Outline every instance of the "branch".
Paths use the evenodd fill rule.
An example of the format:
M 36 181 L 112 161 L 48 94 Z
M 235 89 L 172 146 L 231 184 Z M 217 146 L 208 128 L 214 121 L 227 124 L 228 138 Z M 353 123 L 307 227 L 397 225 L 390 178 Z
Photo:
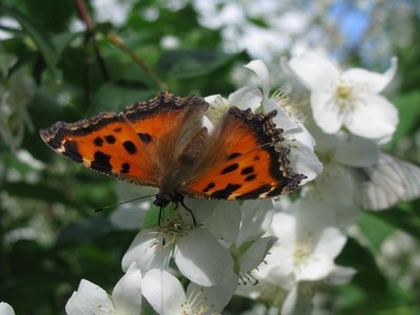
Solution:
M 161 90 L 167 91 L 167 88 L 164 82 L 162 81 L 154 70 L 148 66 L 146 62 L 135 52 L 125 45 L 122 39 L 113 33 L 108 33 L 107 38 L 113 45 L 130 56 L 131 59 L 150 77 L 157 85 Z
M 86 27 L 85 40 L 87 45 L 88 42 L 91 41 L 94 49 L 95 55 L 97 61 L 103 77 L 105 81 L 110 81 L 110 76 L 106 66 L 105 61 L 100 52 L 98 44 L 96 40 L 95 31 L 95 25 L 89 13 L 88 9 L 86 5 L 85 0 L 74 0 L 75 5 L 77 9 L 81 19 L 82 19 Z

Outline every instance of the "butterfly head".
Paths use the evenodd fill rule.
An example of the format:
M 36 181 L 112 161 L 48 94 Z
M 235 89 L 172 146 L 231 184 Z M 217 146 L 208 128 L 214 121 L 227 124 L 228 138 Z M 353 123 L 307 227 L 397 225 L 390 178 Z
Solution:
M 165 192 L 161 190 L 155 197 L 154 205 L 155 205 L 160 208 L 164 208 L 171 202 L 172 202 L 177 206 L 178 204 L 183 202 L 184 196 L 178 193 L 172 193 L 172 194 Z

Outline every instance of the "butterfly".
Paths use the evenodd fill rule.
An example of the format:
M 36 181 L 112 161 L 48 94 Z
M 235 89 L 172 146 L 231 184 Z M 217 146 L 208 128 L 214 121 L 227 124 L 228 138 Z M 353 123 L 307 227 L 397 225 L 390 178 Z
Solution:
M 384 153 L 381 153 L 378 162 L 372 166 L 364 168 L 355 169 L 353 172 L 361 181 L 361 185 L 358 191 L 358 200 L 362 209 L 381 210 L 389 208 L 402 201 L 408 201 L 420 197 L 420 168 L 415 165 Z
M 267 198 L 294 191 L 305 176 L 294 172 L 289 165 L 288 156 L 289 150 L 282 143 L 281 129 L 277 129 L 272 119 L 277 112 L 255 114 L 250 109 L 242 110 L 234 106 L 228 110 L 210 134 L 202 122 L 209 105 L 203 98 L 195 96 L 182 98 L 163 91 L 159 96 L 145 102 L 137 103 L 118 113 L 101 113 L 94 117 L 72 123 L 58 122 L 40 132 L 43 141 L 55 151 L 89 168 L 136 184 L 153 186 L 159 188 L 154 204 L 162 208 L 171 202 L 185 206 L 183 201 L 185 196 L 195 198 L 237 200 Z

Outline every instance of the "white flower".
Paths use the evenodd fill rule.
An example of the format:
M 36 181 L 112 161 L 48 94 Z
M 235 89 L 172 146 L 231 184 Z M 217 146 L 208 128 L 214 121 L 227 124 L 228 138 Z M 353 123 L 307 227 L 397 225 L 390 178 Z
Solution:
M 295 282 L 304 281 L 314 281 L 322 279 L 331 273 L 334 268 L 334 260 L 344 246 L 347 238 L 337 229 L 333 227 L 329 227 L 318 230 L 315 226 L 314 222 L 303 222 L 303 219 L 297 220 L 296 216 L 282 213 L 276 213 L 273 219 L 272 229 L 278 240 L 270 251 L 271 254 L 267 257 L 267 264 L 271 266 L 270 274 L 277 276 L 288 281 L 284 282 L 285 287 Z
M 251 283 L 256 283 L 252 273 L 263 261 L 275 240 L 273 236 L 262 237 L 263 235 L 270 226 L 274 210 L 272 199 L 264 200 L 250 200 L 243 202 L 241 206 L 237 203 L 229 203 L 229 210 L 225 207 L 217 207 L 214 211 L 212 215 L 205 223 L 209 230 L 228 248 L 234 258 L 235 272 L 239 277 L 242 282 Z
M 315 121 L 320 128 L 327 133 L 337 133 L 343 126 L 351 132 L 362 137 L 385 141 L 389 139 L 395 131 L 398 120 L 398 113 L 395 107 L 384 97 L 378 94 L 392 81 L 397 69 L 397 58 L 392 58 L 391 67 L 383 74 L 371 72 L 364 69 L 356 68 L 342 71 L 333 63 L 325 57 L 313 52 L 308 52 L 298 57 L 293 58 L 287 63 L 291 70 L 311 92 L 311 106 Z
M 231 106 L 235 106 L 243 110 L 250 108 L 253 112 L 261 105 L 262 97 L 260 90 L 256 87 L 251 85 L 247 85 L 230 94 L 227 99 L 218 94 L 205 97 L 205 101 L 209 103 L 210 106 L 207 115 L 213 123 L 217 121 Z
M 104 290 L 95 284 L 84 279 L 81 280 L 77 291 L 75 291 L 67 303 L 65 308 L 68 315 L 139 315 L 141 307 L 142 276 L 140 271 L 133 263 L 125 275 L 119 281 L 114 288 L 111 296 Z
M 209 315 L 219 313 L 227 304 L 233 295 L 236 285 L 236 277 L 233 277 L 234 281 L 230 281 L 213 287 L 200 287 L 193 283 L 189 285 L 186 292 L 178 279 L 168 272 L 160 270 L 154 269 L 147 272 L 143 279 L 143 295 L 152 306 L 156 312 L 162 315 Z
M 322 172 L 322 165 L 314 152 L 315 141 L 311 135 L 302 124 L 295 116 L 296 109 L 291 106 L 285 98 L 270 97 L 270 79 L 268 69 L 262 60 L 253 60 L 245 66 L 256 74 L 260 80 L 263 98 L 262 103 L 264 111 L 268 112 L 274 110 L 278 111 L 274 121 L 277 127 L 283 129 L 282 135 L 285 139 L 283 144 L 290 149 L 289 159 L 292 167 L 297 173 L 304 174 L 307 178 L 300 182 L 301 185 L 313 179 Z
M 358 204 L 357 195 L 361 182 L 354 174 L 355 170 L 362 167 L 370 167 L 376 164 L 379 158 L 380 152 L 378 145 L 375 141 L 357 136 L 341 131 L 335 134 L 325 134 L 322 130 L 315 126 L 310 130 L 317 142 L 316 152 L 323 162 L 324 166 L 323 173 L 312 183 L 314 187 L 306 187 L 306 192 L 310 191 L 311 195 L 318 195 L 313 197 L 329 204 L 336 209 L 343 209 L 342 214 L 345 209 L 357 208 Z
M 266 258 L 266 264 L 262 265 L 257 272 L 257 278 L 261 278 L 268 282 L 281 287 L 289 292 L 284 303 L 282 314 L 291 314 L 296 304 L 298 297 L 298 285 L 303 282 L 312 282 L 324 280 L 334 276 L 342 281 L 349 280 L 354 273 L 353 269 L 337 266 L 335 265 L 334 261 L 345 245 L 346 238 L 336 227 L 326 227 L 321 219 L 314 223 L 313 216 L 305 217 L 309 209 L 304 209 L 293 215 L 282 213 L 275 213 L 272 225 L 272 232 L 278 239 L 271 249 L 270 254 Z
M 224 280 L 233 276 L 233 260 L 228 250 L 220 244 L 216 238 L 201 223 L 206 219 L 202 216 L 211 213 L 219 202 L 203 200 L 186 200 L 187 204 L 194 210 L 194 216 L 198 224 L 197 226 L 193 225 L 191 220 L 183 219 L 179 208 L 178 212 L 179 215 L 163 225 L 144 230 L 137 235 L 124 256 L 122 262 L 123 270 L 127 270 L 128 266 L 135 261 L 143 273 L 151 269 L 166 269 L 172 256 L 176 265 L 182 274 L 193 282 L 203 286 L 211 286 L 223 282 Z M 227 220 L 230 214 L 229 208 L 225 212 Z
M 32 78 L 28 73 L 28 69 L 21 67 L 13 71 L 10 69 L 15 65 L 17 60 L 14 56 L 6 55 L 0 52 L 0 71 L 4 78 L 0 83 L 0 139 L 8 146 L 12 149 L 19 147 L 23 140 L 26 127 L 32 132 L 33 126 L 28 113 L 27 107 L 31 100 L 35 92 L 35 84 Z
M 0 315 L 15 315 L 14 309 L 7 303 L 5 302 L 0 302 Z

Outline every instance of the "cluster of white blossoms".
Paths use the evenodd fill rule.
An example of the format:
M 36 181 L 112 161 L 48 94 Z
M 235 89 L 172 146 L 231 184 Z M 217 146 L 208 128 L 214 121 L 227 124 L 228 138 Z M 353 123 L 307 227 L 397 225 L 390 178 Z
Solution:
M 383 210 L 398 202 L 419 196 L 420 171 L 416 166 L 380 152 L 380 145 L 390 139 L 398 122 L 397 110 L 387 99 L 379 94 L 391 81 L 396 72 L 396 59 L 391 60 L 391 68 L 382 75 L 362 69 L 341 70 L 323 55 L 308 53 L 284 62 L 286 70 L 300 80 L 310 93 L 310 111 L 302 113 L 288 101 L 283 92 L 271 94 L 269 72 L 263 61 L 255 60 L 246 65 L 258 78 L 259 84 L 252 84 L 242 87 L 225 98 L 219 95 L 213 95 L 206 98 L 211 107 L 204 123 L 211 130 L 214 122 L 231 106 L 258 111 L 277 111 L 274 121 L 278 127 L 283 129 L 284 145 L 290 148 L 290 162 L 295 171 L 306 175 L 299 198 L 292 200 L 287 197 L 239 202 L 187 199 L 186 202 L 193 211 L 195 223 L 188 213 L 181 209 L 166 209 L 164 224 L 144 224 L 147 211 L 156 211 L 150 199 L 144 199 L 139 204 L 119 209 L 112 214 L 111 220 L 116 227 L 124 229 L 141 229 L 122 258 L 122 269 L 125 273 L 115 286 L 111 295 L 95 284 L 83 279 L 65 307 L 68 315 L 99 314 L 139 315 L 146 300 L 158 314 L 201 315 L 220 314 L 235 294 L 263 301 L 276 309 L 279 314 L 310 314 L 311 302 L 320 283 L 338 285 L 348 282 L 357 271 L 349 267 L 337 265 L 335 261 L 347 242 L 346 230 L 357 218 L 357 209 Z M 120 184 L 119 193 L 122 199 L 127 199 L 130 192 L 126 185 Z M 157 190 L 145 188 L 144 195 L 154 194 Z M 139 193 L 137 186 L 133 192 L 137 197 Z

